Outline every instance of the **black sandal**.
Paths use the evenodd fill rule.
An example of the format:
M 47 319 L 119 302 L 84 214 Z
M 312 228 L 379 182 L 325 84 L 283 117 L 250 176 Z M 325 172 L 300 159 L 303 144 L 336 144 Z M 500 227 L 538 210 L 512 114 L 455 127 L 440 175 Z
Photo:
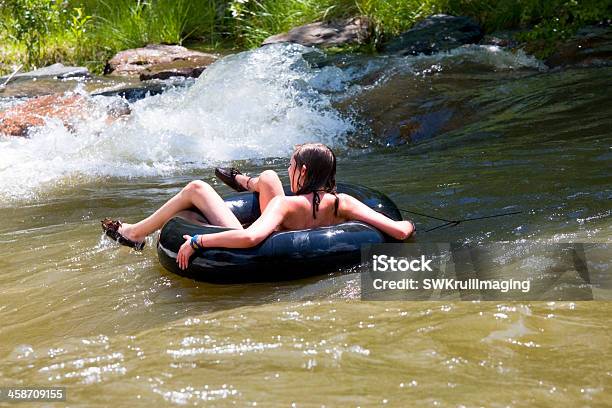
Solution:
M 118 230 L 122 224 L 121 220 L 114 221 L 108 218 L 101 220 L 102 228 L 106 235 L 120 244 L 133 248 L 137 250 L 141 250 L 144 248 L 145 242 L 136 242 L 129 239 L 120 234 Z
M 239 184 L 236 179 L 236 175 L 243 175 L 238 169 L 234 168 L 215 168 L 215 173 L 216 177 L 220 179 L 224 183 L 233 189 L 239 192 L 247 191 L 248 189 Z M 251 178 L 250 176 L 247 182 L 248 187 L 248 182 Z

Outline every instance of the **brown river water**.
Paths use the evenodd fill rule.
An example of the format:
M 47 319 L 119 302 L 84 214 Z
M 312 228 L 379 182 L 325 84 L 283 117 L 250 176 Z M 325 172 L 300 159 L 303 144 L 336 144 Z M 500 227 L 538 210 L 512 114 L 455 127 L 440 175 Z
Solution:
M 213 179 L 214 165 L 234 163 L 250 173 L 275 168 L 285 180 L 290 147 L 308 137 L 335 145 L 339 155 L 338 180 L 368 185 L 386 193 L 401 207 L 451 219 L 520 210 L 520 215 L 484 220 L 416 236 L 418 242 L 459 242 L 475 244 L 495 241 L 556 242 L 612 243 L 610 171 L 612 158 L 610 68 L 547 71 L 533 61 L 525 63 L 503 53 L 475 49 L 462 54 L 416 59 L 365 59 L 351 65 L 307 70 L 299 54 L 270 47 L 235 57 L 192 85 L 133 103 L 133 120 L 109 126 L 99 122 L 82 123 L 72 134 L 51 122 L 27 139 L 0 138 L 0 386 L 66 386 L 67 401 L 44 406 L 172 406 L 355 407 L 384 406 L 485 407 L 564 406 L 604 407 L 612 405 L 612 303 L 604 301 L 360 301 L 360 277 L 354 268 L 304 280 L 273 283 L 221 285 L 193 281 L 169 273 L 158 264 L 153 235 L 142 253 L 119 246 L 102 235 L 98 220 L 108 216 L 134 221 L 149 214 L 189 181 L 198 178 L 210 182 L 224 195 L 231 191 Z M 500 267 L 500 272 L 511 276 L 519 267 L 520 259 Z M 436 221 L 413 217 L 420 231 L 436 225 Z M 0 109 L 16 102 L 0 98 Z

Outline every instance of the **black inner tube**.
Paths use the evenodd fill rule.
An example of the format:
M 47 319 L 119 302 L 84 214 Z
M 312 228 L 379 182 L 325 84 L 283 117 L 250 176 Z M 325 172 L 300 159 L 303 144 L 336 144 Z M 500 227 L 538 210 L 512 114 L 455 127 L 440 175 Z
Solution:
M 161 231 L 157 247 L 160 263 L 168 270 L 179 275 L 202 281 L 218 283 L 236 283 L 282 281 L 332 272 L 342 267 L 359 263 L 361 246 L 365 244 L 372 244 L 397 241 L 365 223 L 352 221 L 330 226 L 304 230 L 275 232 L 256 247 L 243 249 L 207 248 L 194 254 L 187 269 L 183 270 L 179 269 L 176 263 L 176 256 L 179 248 L 184 242 L 183 235 L 208 234 L 229 230 L 229 228 L 210 225 L 204 216 L 196 209 L 180 212 L 165 224 Z M 348 194 L 358 199 L 375 210 L 395 220 L 402 220 L 401 214 L 393 202 L 384 194 L 360 185 L 338 183 L 338 192 Z M 260 216 L 258 194 L 245 192 L 226 197 L 225 202 L 243 225 L 248 226 Z M 285 188 L 287 195 L 292 193 Z

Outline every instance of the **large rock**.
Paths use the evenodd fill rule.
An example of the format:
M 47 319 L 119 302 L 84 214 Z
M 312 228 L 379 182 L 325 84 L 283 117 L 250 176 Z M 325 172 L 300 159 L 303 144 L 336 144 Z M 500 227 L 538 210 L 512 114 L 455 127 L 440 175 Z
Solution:
M 480 25 L 470 18 L 461 16 L 453 16 L 442 14 L 437 14 L 429 17 L 418 23 L 411 29 L 401 34 L 386 44 L 382 50 L 388 53 L 394 53 L 403 55 L 431 54 L 436 52 L 449 50 L 460 46 L 464 44 L 477 43 L 482 39 L 484 32 Z
M 18 136 L 27 137 L 29 130 L 34 127 L 43 126 L 48 119 L 59 119 L 67 128 L 71 128 L 75 120 L 86 118 L 88 110 L 94 106 L 91 98 L 77 94 L 53 94 L 33 98 L 12 107 L 5 111 L 0 113 L 0 135 Z M 130 114 L 130 108 L 126 102 L 112 101 L 106 107 L 107 118 L 109 122 L 117 118 Z
M 262 46 L 276 43 L 285 42 L 297 43 L 306 46 L 312 46 L 327 47 L 354 44 L 361 44 L 365 42 L 370 38 L 371 32 L 371 24 L 367 17 L 360 16 L 349 19 L 328 21 L 329 22 L 318 22 L 301 26 L 294 28 L 288 32 L 268 37 L 262 44 Z
M 206 67 L 217 60 L 217 56 L 188 49 L 184 47 L 175 45 L 147 45 L 146 47 L 126 50 L 118 53 L 110 60 L 107 63 L 104 70 L 104 74 L 121 75 L 143 75 L 144 79 L 157 78 L 166 78 L 170 76 L 199 76 Z
M 186 59 L 188 60 L 178 60 L 166 63 L 161 63 L 147 68 L 141 72 L 139 76 L 140 80 L 161 79 L 167 79 L 171 77 L 199 77 L 204 70 L 217 59 L 215 56 L 207 55 Z
M 86 67 L 65 66 L 61 63 L 57 63 L 52 65 L 32 71 L 23 73 L 19 73 L 13 76 L 13 78 L 22 78 L 26 79 L 39 78 L 53 78 L 64 79 L 74 77 L 88 77 L 91 75 Z M 0 84 L 3 84 L 9 76 L 0 77 Z
M 545 63 L 550 67 L 575 66 L 583 67 L 596 66 L 608 66 L 612 65 L 612 27 L 607 26 L 589 26 L 581 29 L 573 38 L 557 47 L 556 51 L 552 55 L 546 59 Z
M 44 125 L 47 118 L 55 118 L 60 120 L 67 126 L 72 118 L 82 115 L 87 101 L 83 96 L 76 94 L 68 95 L 58 94 L 37 97 L 26 101 L 0 113 L 0 134 L 4 134 L 14 136 L 27 136 L 27 133 L 30 128 Z

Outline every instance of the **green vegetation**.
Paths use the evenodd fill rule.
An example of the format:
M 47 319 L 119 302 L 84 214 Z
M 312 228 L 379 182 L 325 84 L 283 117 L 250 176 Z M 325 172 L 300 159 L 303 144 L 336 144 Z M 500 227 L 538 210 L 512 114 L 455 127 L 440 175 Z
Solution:
M 16 63 L 22 63 L 28 69 L 56 62 L 85 65 L 96 72 L 100 72 L 106 60 L 119 50 L 142 46 L 149 43 L 182 44 L 186 42 L 195 43 L 210 49 L 256 47 L 268 36 L 286 31 L 296 26 L 324 19 L 346 17 L 362 14 L 371 18 L 374 24 L 374 36 L 369 48 L 373 50 L 386 38 L 397 34 L 409 28 L 417 21 L 431 14 L 442 13 L 471 16 L 478 20 L 487 32 L 510 29 L 522 29 L 517 38 L 528 43 L 542 56 L 550 52 L 555 43 L 570 36 L 582 25 L 612 16 L 612 3 L 608 0 L 362 0 L 104 0 L 0 0 L 0 72 L 9 72 Z
M 221 1 L 209 0 L 196 1 L 188 0 L 157 0 L 151 1 L 119 0 L 110 0 L 106 1 L 95 1 L 87 8 L 96 18 L 95 30 L 92 36 L 99 42 L 104 44 L 106 48 L 113 51 L 137 47 L 150 43 L 181 44 L 186 38 L 196 38 L 202 41 L 213 42 L 222 35 L 222 18 L 224 11 L 224 5 Z

